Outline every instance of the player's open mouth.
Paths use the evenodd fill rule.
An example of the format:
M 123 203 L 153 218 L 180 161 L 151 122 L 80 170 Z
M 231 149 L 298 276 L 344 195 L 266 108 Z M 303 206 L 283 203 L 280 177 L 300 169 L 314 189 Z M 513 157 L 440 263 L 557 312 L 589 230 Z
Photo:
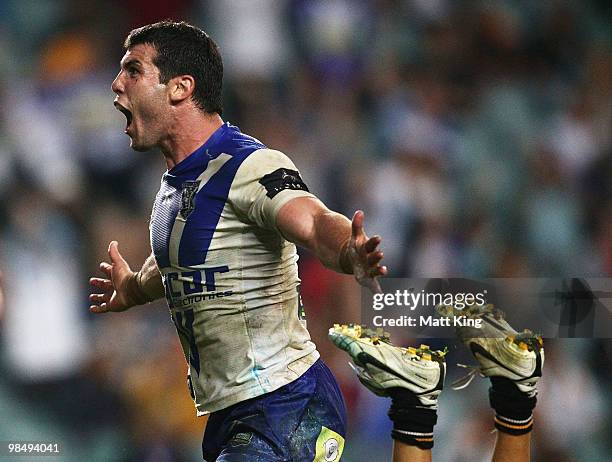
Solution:
M 130 126 L 132 121 L 132 116 L 133 118 L 131 111 L 126 108 L 116 101 L 114 104 L 117 110 L 118 110 L 124 114 L 126 118 L 126 121 L 125 131 L 126 133 Z

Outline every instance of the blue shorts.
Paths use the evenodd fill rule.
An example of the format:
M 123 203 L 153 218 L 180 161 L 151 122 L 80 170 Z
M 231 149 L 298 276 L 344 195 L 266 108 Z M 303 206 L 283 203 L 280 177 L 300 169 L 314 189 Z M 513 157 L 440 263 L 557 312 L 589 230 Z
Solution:
M 208 420 L 202 445 L 204 460 L 208 462 L 233 462 L 241 461 L 274 462 L 339 461 L 344 447 L 344 440 L 346 433 L 346 408 L 341 392 L 331 372 L 321 359 L 319 360 L 298 379 L 272 392 L 237 404 L 211 414 Z

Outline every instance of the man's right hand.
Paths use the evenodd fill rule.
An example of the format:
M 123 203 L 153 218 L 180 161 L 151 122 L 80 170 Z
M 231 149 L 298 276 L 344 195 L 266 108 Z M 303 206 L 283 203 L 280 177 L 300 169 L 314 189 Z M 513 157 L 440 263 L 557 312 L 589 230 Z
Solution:
M 137 273 L 131 270 L 128 264 L 119 252 L 117 241 L 112 241 L 109 246 L 108 251 L 110 262 L 100 262 L 100 269 L 108 278 L 100 278 L 92 277 L 89 282 L 95 288 L 103 291 L 103 293 L 93 293 L 89 295 L 89 299 L 92 304 L 89 309 L 91 313 L 119 312 L 124 311 L 137 304 L 130 295 L 130 285 L 136 282 L 134 279 Z

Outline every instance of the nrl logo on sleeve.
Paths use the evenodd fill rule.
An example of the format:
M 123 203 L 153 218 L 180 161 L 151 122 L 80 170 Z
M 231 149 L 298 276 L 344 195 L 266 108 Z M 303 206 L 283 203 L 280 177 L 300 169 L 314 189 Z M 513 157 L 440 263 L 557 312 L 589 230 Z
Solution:
M 266 195 L 271 199 L 275 197 L 280 192 L 286 189 L 309 191 L 307 186 L 303 181 L 298 171 L 284 168 L 280 168 L 262 177 L 259 182 L 261 184 L 265 187 L 267 192 Z
M 193 211 L 195 207 L 194 199 L 200 183 L 199 179 L 194 181 L 185 181 L 182 185 L 181 201 L 180 216 L 186 220 Z

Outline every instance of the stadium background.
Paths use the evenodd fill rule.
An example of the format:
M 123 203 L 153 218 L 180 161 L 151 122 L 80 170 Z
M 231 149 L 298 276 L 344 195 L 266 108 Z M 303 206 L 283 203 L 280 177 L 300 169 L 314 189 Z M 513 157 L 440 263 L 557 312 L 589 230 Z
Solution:
M 87 312 L 88 277 L 94 274 L 110 240 L 116 238 L 129 261 L 136 265 L 148 254 L 148 215 L 164 165 L 161 154 L 131 152 L 123 132 L 124 118 L 113 108 L 110 84 L 118 68 L 123 38 L 131 28 L 166 17 L 189 20 L 210 32 L 222 49 L 226 69 L 224 118 L 292 157 L 312 190 L 331 207 L 350 215 L 357 207 L 366 210 L 366 230 L 382 235 L 387 264 L 394 276 L 612 276 L 612 13 L 609 1 L 449 0 L 246 0 L 200 1 L 0 0 L 0 263 L 8 302 L 0 318 L 0 440 L 55 440 L 63 444 L 66 461 L 198 461 L 203 420 L 195 420 L 185 385 L 185 365 L 164 303 L 98 318 Z M 612 459 L 611 342 L 588 339 L 547 341 L 547 361 L 536 418 L 535 451 L 537 461 L 603 461 Z M 300 263 L 304 297 L 312 335 L 341 383 L 351 415 L 345 461 L 388 461 L 391 445 L 386 401 L 372 396 L 351 376 L 345 356 L 331 347 L 324 334 L 331 324 L 359 319 L 358 289 L 351 278 L 330 273 L 303 252 Z M 442 396 L 434 455 L 437 461 L 488 461 L 494 437 L 484 381 L 479 381 L 461 393 L 447 391 Z M 460 350 L 452 351 L 448 363 L 468 360 Z

